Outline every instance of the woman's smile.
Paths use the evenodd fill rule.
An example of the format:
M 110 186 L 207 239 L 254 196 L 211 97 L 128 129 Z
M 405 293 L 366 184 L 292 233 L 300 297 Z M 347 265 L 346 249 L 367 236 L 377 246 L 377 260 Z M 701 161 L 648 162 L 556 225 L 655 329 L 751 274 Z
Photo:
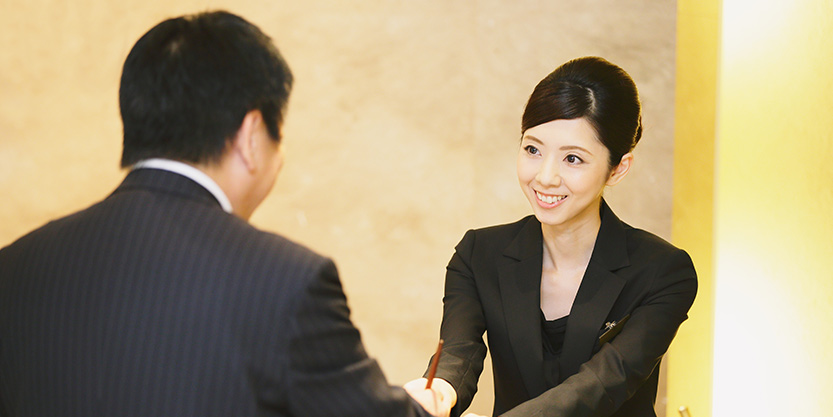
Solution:
M 535 190 L 536 195 L 538 204 L 545 208 L 553 208 L 561 204 L 567 197 L 566 195 L 553 195 L 545 194 Z

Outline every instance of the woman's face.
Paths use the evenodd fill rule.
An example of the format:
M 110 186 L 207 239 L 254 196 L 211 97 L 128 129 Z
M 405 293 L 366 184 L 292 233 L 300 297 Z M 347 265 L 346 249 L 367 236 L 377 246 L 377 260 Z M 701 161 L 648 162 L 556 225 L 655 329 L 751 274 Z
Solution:
M 517 171 L 520 185 L 531 205 L 535 215 L 542 224 L 561 227 L 579 224 L 589 219 L 598 219 L 599 207 L 604 187 L 610 182 L 618 182 L 616 176 L 618 169 L 611 170 L 608 164 L 609 151 L 596 137 L 595 129 L 583 118 L 554 120 L 528 129 L 523 135 L 517 162 Z

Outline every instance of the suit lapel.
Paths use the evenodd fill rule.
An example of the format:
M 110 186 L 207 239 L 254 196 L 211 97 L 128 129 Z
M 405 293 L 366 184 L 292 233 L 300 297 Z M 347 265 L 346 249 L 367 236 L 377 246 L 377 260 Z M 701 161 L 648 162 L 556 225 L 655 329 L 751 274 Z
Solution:
M 531 217 L 505 250 L 498 272 L 501 297 L 503 298 L 504 314 L 511 347 L 529 395 L 535 397 L 546 389 L 546 382 L 542 371 L 543 353 L 540 304 L 540 286 L 543 250 L 543 241 L 540 224 L 535 217 Z
M 560 362 L 562 379 L 577 372 L 581 364 L 589 360 L 598 340 L 599 333 L 625 284 L 625 280 L 612 272 L 629 264 L 626 237 L 623 224 L 602 200 L 601 214 L 602 222 L 591 258 L 571 310 Z

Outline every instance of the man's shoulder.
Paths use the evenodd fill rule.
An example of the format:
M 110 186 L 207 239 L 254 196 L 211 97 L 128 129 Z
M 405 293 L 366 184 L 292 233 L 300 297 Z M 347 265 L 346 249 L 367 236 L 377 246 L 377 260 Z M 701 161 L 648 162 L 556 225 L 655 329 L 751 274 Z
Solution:
M 267 252 L 273 254 L 275 260 L 291 261 L 318 264 L 328 261 L 328 258 L 302 243 L 281 234 L 261 229 L 240 220 L 241 226 L 240 233 L 248 237 L 247 241 L 242 243 L 250 250 L 261 251 Z
M 91 208 L 87 208 L 73 213 L 64 215 L 61 217 L 49 220 L 20 235 L 13 240 L 0 247 L 0 253 L 7 252 L 16 248 L 20 248 L 40 242 L 56 234 L 60 234 L 62 229 L 64 229 L 83 216 L 86 211 Z
M 27 233 L 1 250 L 7 253 L 18 252 L 17 259 L 24 253 L 35 256 L 34 252 L 66 252 L 66 247 L 87 248 L 86 255 L 95 256 L 107 242 L 118 242 L 118 247 L 112 250 L 140 254 L 152 254 L 177 262 L 183 262 L 188 258 L 199 259 L 221 268 L 239 269 L 248 263 L 256 267 L 273 268 L 284 264 L 297 268 L 304 264 L 307 268 L 315 268 L 327 262 L 327 258 L 304 245 L 278 233 L 262 230 L 239 218 L 225 212 L 218 207 L 207 206 L 185 200 L 174 204 L 153 204 L 135 199 L 128 201 L 108 198 L 85 209 L 51 221 Z

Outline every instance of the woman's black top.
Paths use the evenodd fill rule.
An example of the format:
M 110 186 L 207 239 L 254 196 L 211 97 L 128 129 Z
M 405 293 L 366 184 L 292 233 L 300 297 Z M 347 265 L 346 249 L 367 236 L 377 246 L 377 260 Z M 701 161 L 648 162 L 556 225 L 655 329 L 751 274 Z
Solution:
M 544 360 L 544 372 L 548 385 L 551 387 L 558 385 L 561 381 L 559 369 L 559 360 L 566 332 L 568 315 L 554 320 L 546 320 L 543 316 L 542 311 L 542 333 Z

